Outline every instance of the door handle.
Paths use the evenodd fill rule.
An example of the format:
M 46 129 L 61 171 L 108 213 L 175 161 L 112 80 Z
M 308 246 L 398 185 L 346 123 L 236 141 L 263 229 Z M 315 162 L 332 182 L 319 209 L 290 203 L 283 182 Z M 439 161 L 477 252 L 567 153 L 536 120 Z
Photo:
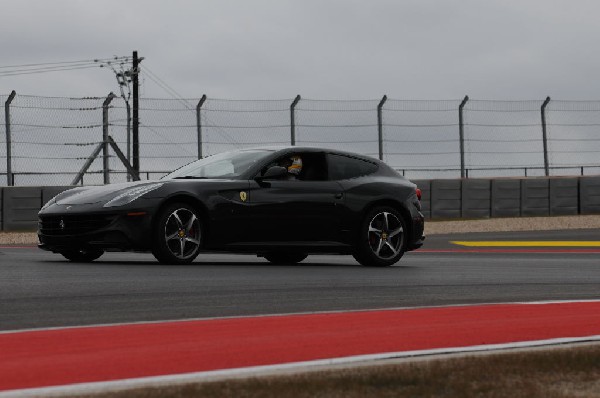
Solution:
M 335 199 L 342 199 L 343 197 L 343 193 L 336 193 L 334 196 Z

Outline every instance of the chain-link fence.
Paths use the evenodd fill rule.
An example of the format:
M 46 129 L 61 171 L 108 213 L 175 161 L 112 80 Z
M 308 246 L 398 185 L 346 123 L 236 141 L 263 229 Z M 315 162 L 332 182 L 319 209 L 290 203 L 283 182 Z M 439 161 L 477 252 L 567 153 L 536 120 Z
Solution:
M 466 103 L 464 111 L 465 119 L 465 162 L 468 168 L 472 168 L 471 175 L 489 174 L 491 172 L 496 175 L 523 175 L 526 169 L 529 175 L 545 175 L 544 165 L 543 134 L 541 122 L 541 107 L 544 101 L 499 101 L 471 100 Z
M 517 101 L 489 101 L 464 99 L 423 101 L 383 99 L 348 101 L 303 99 L 299 97 L 279 100 L 230 100 L 206 98 L 186 99 L 141 99 L 139 107 L 140 174 L 142 179 L 152 179 L 198 158 L 237 148 L 271 145 L 290 145 L 327 147 L 357 152 L 381 159 L 411 178 L 445 178 L 468 177 L 600 174 L 600 101 Z M 107 120 L 103 123 L 103 107 L 106 97 L 66 98 L 19 95 L 0 95 L 4 110 L 0 115 L 0 185 L 67 185 L 73 183 L 86 162 L 91 162 L 78 184 L 103 184 L 107 174 L 110 182 L 127 181 L 127 170 L 112 148 L 107 149 L 107 167 L 100 147 L 104 141 L 103 132 L 107 132 L 128 159 L 132 156 L 130 104 L 120 97 L 113 98 L 105 109 Z

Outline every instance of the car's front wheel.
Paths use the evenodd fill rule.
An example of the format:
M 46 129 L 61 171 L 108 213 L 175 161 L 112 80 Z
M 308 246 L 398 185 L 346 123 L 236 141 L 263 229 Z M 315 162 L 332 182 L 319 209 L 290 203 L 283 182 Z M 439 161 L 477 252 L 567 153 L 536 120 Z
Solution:
M 281 265 L 289 265 L 296 264 L 306 259 L 308 255 L 304 253 L 292 253 L 275 252 L 271 253 L 267 253 L 263 257 L 271 263 Z
M 200 250 L 202 242 L 202 225 L 200 215 L 197 209 L 190 205 L 185 203 L 173 203 L 160 210 L 157 216 L 154 233 L 153 246 L 152 254 L 162 263 L 171 264 L 187 264 L 192 262 L 198 254 Z
M 406 249 L 406 235 L 407 229 L 405 220 L 397 210 L 389 206 L 375 207 L 367 213 L 360 227 L 358 243 L 353 256 L 359 263 L 365 266 L 380 267 L 389 266 L 395 264 L 403 255 Z
M 97 259 L 103 255 L 104 251 L 100 249 L 84 249 L 79 249 L 64 251 L 59 254 L 63 255 L 67 259 L 73 262 L 91 262 Z

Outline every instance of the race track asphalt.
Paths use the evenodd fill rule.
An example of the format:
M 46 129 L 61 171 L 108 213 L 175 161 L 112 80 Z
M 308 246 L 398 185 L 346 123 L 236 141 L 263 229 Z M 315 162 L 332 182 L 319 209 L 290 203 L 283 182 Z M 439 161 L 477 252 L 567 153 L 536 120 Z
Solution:
M 367 268 L 359 266 L 351 256 L 312 256 L 297 266 L 274 266 L 257 257 L 225 254 L 204 254 L 189 266 L 166 266 L 158 264 L 150 254 L 108 253 L 92 264 L 70 263 L 58 255 L 41 251 L 32 247 L 0 247 L 0 330 L 16 330 L 32 328 L 248 315 L 449 305 L 456 304 L 592 299 L 600 299 L 600 247 L 570 251 L 557 247 L 526 251 L 515 248 L 501 248 L 490 251 L 459 247 L 449 242 L 459 240 L 600 241 L 600 229 L 567 231 L 438 235 L 430 237 L 421 251 L 409 253 L 393 268 Z

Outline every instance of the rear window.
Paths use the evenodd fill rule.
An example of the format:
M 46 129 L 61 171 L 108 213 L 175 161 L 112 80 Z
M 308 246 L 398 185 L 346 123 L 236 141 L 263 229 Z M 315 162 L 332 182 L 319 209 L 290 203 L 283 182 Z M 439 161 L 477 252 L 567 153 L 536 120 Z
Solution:
M 363 160 L 342 155 L 328 154 L 328 166 L 329 178 L 332 180 L 341 180 L 354 178 L 371 174 L 377 171 L 378 167 L 376 164 Z

